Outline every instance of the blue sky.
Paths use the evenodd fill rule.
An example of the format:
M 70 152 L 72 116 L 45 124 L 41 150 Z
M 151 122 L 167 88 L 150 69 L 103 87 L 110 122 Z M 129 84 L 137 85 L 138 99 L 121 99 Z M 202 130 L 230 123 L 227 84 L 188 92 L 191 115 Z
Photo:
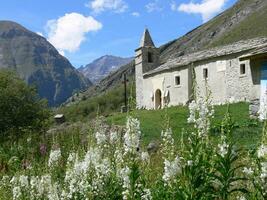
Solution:
M 145 27 L 148 27 L 156 45 L 159 46 L 184 34 L 196 27 L 202 24 L 217 14 L 233 5 L 238 0 L 42 0 L 0 0 L 1 4 L 0 11 L 0 20 L 11 20 L 19 23 L 34 32 L 37 32 L 47 38 L 62 54 L 66 56 L 75 67 L 89 63 L 100 56 L 108 54 L 125 57 L 129 57 L 134 55 L 134 51 L 138 46 L 140 38 Z

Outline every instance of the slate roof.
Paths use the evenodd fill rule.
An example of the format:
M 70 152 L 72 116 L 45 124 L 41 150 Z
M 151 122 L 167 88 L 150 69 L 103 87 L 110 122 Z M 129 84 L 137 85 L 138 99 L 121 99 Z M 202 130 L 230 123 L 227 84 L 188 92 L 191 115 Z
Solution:
M 265 38 L 256 38 L 247 40 L 243 40 L 232 44 L 218 47 L 193 53 L 182 56 L 172 59 L 168 60 L 167 62 L 152 70 L 144 74 L 146 76 L 150 75 L 164 71 L 167 71 L 176 68 L 189 65 L 195 62 L 200 61 L 206 60 L 219 57 L 238 53 L 245 52 L 249 53 L 254 51 L 267 52 L 267 38 L 263 37 Z

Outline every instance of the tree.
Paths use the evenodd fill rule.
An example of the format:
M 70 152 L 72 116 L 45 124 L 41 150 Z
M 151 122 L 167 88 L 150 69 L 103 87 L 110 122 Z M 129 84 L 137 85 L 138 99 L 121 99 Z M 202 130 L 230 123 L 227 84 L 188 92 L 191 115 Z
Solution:
M 46 101 L 40 99 L 37 94 L 35 88 L 27 86 L 25 82 L 12 72 L 5 70 L 1 70 L 0 73 L 0 136 L 4 134 L 11 133 L 18 135 L 23 132 L 19 130 L 25 129 L 38 130 L 42 128 L 47 120 L 49 116 L 49 112 L 47 108 L 47 104 Z

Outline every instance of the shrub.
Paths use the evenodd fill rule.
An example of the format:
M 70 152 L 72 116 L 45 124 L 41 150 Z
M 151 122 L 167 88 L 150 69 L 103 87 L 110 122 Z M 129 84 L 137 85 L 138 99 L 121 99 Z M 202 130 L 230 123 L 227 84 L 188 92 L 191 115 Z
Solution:
M 47 105 L 45 101 L 39 99 L 34 88 L 26 85 L 25 82 L 13 73 L 8 71 L 0 71 L 0 131 L 0 135 L 8 133 L 14 133 L 18 136 L 22 131 L 20 130 L 29 129 L 38 130 L 43 127 L 45 123 L 49 116 Z

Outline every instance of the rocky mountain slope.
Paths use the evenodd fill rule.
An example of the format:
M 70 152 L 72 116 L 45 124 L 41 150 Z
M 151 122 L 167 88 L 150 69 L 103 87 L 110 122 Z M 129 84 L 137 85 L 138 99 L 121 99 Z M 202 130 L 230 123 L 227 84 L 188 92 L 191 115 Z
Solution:
M 248 39 L 263 36 L 267 36 L 267 29 L 266 25 L 267 17 L 267 0 L 239 0 L 235 5 L 212 19 L 208 22 L 202 25 L 191 31 L 185 35 L 161 47 L 161 59 L 163 62 L 170 58 L 179 56 L 193 52 L 217 46 L 225 45 L 234 42 L 245 39 Z
M 24 79 L 28 83 L 37 87 L 40 97 L 47 99 L 50 106 L 59 105 L 72 95 L 74 91 L 84 89 L 92 83 L 75 69 L 67 59 L 59 54 L 57 50 L 43 37 L 28 30 L 15 22 L 7 21 L 0 21 L 0 69 L 8 69 L 13 70 L 18 73 L 20 77 Z
M 101 80 L 107 76 L 112 72 L 116 71 L 119 68 L 124 65 L 127 64 L 133 60 L 133 58 L 126 58 L 118 57 L 110 55 L 105 55 L 95 60 L 91 63 L 85 66 L 79 68 L 78 70 L 82 73 L 94 83 L 96 83 Z

